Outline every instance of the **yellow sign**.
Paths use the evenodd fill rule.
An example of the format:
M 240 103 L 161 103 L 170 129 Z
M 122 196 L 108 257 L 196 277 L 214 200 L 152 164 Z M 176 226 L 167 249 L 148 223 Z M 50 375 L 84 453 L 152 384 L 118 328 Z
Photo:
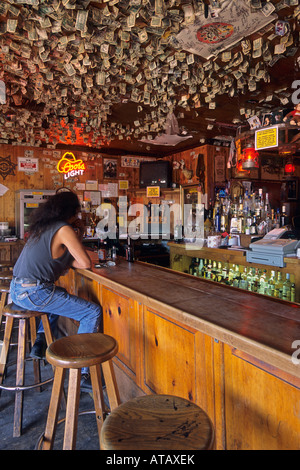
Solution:
M 160 197 L 160 187 L 158 186 L 152 186 L 154 187 L 150 186 L 152 187 L 147 187 L 147 197 Z
M 257 130 L 255 134 L 255 149 L 257 150 L 261 150 L 263 149 L 277 147 L 278 145 L 278 127 L 267 127 L 269 128 Z
M 126 180 L 120 180 L 119 183 L 119 189 L 127 190 L 129 186 L 128 181 Z

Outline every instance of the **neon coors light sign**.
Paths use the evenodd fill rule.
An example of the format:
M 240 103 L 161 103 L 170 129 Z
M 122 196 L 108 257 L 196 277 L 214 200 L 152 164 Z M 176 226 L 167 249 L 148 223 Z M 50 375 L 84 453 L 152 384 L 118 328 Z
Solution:
M 74 154 L 70 152 L 66 152 L 60 160 L 57 165 L 57 169 L 59 172 L 64 174 L 64 179 L 68 179 L 70 177 L 79 176 L 83 175 L 84 172 L 86 168 L 84 163 L 81 159 L 76 160 Z

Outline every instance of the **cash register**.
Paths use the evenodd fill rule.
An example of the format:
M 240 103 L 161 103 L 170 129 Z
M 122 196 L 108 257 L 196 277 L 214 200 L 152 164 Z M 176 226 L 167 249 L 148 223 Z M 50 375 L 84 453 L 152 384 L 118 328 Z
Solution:
M 296 255 L 297 250 L 300 246 L 300 240 L 296 239 L 293 231 L 289 231 L 287 227 L 282 227 L 284 228 L 271 230 L 267 235 L 261 239 L 250 244 L 249 246 L 250 250 L 246 254 L 247 262 L 251 262 L 261 264 L 280 267 L 285 267 L 286 265 L 283 258 Z

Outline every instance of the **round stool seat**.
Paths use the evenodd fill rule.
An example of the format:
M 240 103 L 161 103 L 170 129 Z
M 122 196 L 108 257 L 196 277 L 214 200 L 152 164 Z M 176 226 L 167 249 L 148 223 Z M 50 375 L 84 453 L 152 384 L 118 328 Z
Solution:
M 14 304 L 11 303 L 4 307 L 3 311 L 3 315 L 15 318 L 20 318 L 24 319 L 34 317 L 39 317 L 43 314 L 41 312 L 37 311 L 23 309 L 20 307 Z
M 48 347 L 46 353 L 46 359 L 50 364 L 64 368 L 76 368 L 89 367 L 109 360 L 117 354 L 118 350 L 118 345 L 115 339 L 108 335 L 100 333 L 83 333 L 61 338 L 57 340 Z
M 208 450 L 213 446 L 214 433 L 212 424 L 207 414 L 197 405 L 183 398 L 169 395 L 149 395 L 128 400 L 110 413 L 104 422 L 101 432 L 101 450 Z

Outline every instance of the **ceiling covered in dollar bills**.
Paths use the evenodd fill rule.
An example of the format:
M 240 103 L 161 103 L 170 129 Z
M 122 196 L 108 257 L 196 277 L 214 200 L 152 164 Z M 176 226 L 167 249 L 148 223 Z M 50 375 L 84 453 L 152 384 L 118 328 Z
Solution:
M 60 148 L 66 145 L 76 148 L 84 146 L 113 154 L 145 154 L 158 156 L 200 145 L 213 139 L 228 143 L 238 129 L 249 130 L 248 119 L 256 115 L 262 117 L 271 111 L 292 108 L 300 66 L 299 52 L 300 8 L 298 0 L 263 1 L 259 0 L 165 0 L 110 0 L 104 1 L 72 0 L 0 0 L 0 143 L 24 144 Z

